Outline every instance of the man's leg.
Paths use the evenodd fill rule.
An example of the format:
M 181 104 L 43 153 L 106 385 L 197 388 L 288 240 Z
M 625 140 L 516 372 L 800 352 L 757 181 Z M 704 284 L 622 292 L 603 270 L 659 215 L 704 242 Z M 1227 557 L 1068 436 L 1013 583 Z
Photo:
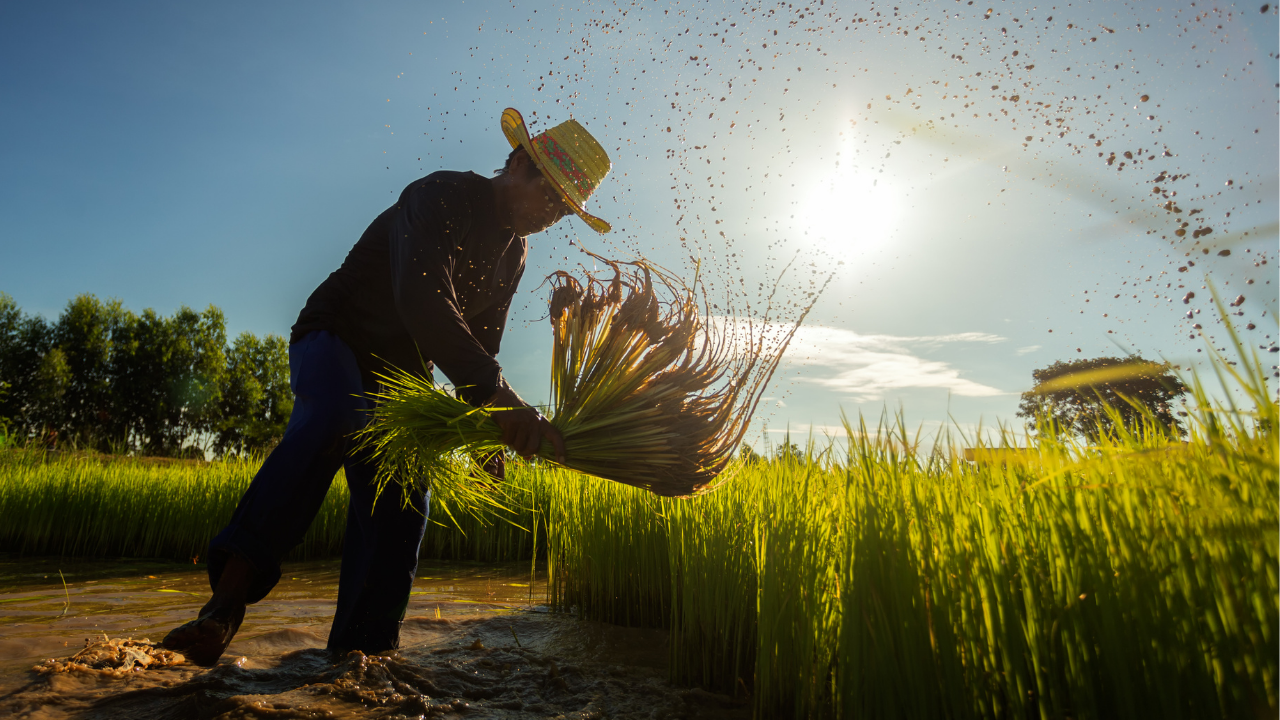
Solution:
M 363 388 L 353 353 L 334 334 L 316 331 L 290 347 L 290 378 L 296 401 L 284 437 L 263 464 L 236 509 L 229 524 L 209 545 L 209 575 L 214 594 L 195 620 L 170 632 L 163 642 L 165 647 L 185 654 L 194 664 L 214 665 L 238 629 L 247 605 L 263 599 L 280 578 L 280 559 L 301 540 L 318 511 L 350 445 L 350 435 L 364 420 L 362 411 L 367 402 L 356 396 Z
M 399 648 L 399 635 L 417 568 L 419 549 L 426 527 L 430 493 L 413 492 L 409 507 L 404 505 L 401 486 L 390 483 L 375 503 L 376 487 L 374 480 L 377 465 L 366 454 L 350 457 L 346 465 L 346 477 L 350 493 L 337 607 L 328 643 L 329 650 L 360 650 L 371 654 Z

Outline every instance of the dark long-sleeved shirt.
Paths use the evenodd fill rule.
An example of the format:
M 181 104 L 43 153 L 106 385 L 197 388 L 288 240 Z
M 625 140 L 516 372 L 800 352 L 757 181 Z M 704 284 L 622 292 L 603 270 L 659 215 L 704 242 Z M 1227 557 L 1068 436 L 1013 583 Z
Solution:
M 527 251 L 526 239 L 498 226 L 495 197 L 490 180 L 475 174 L 440 171 L 409 184 L 394 205 L 375 218 L 340 266 L 311 295 L 291 331 L 291 343 L 314 330 L 331 330 L 351 347 L 363 372 L 384 372 L 391 366 L 426 374 L 435 363 L 468 401 L 477 404 L 491 397 L 502 383 L 500 367 L 496 359 L 510 303 L 524 270 Z

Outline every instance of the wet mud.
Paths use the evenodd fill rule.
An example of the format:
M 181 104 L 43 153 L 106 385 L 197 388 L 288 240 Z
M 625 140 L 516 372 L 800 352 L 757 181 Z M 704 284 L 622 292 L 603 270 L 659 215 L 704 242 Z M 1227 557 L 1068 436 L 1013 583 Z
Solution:
M 336 594 L 337 563 L 315 563 L 290 567 L 270 598 L 252 607 L 240 632 L 217 666 L 203 670 L 149 644 L 196 612 L 207 592 L 201 568 L 166 565 L 120 565 L 113 574 L 108 563 L 62 570 L 68 584 L 32 563 L 0 563 L 0 716 L 22 718 L 453 718 L 748 718 L 751 710 L 745 701 L 666 683 L 666 633 L 604 625 L 546 611 L 543 584 L 530 576 L 528 566 L 447 564 L 422 568 L 405 622 L 400 652 L 383 656 L 328 653 L 324 646 Z

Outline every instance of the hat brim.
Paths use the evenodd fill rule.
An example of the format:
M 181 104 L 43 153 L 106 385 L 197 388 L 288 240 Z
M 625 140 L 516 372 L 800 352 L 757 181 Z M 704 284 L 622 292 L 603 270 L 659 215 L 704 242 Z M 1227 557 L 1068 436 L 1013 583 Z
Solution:
M 542 170 L 544 164 L 550 162 L 532 143 L 524 121 L 519 112 L 512 108 L 507 108 L 503 113 L 501 120 L 502 129 L 512 148 L 523 147 L 538 166 L 544 177 L 569 207 L 594 230 L 602 234 L 610 232 L 611 226 L 608 222 L 587 212 L 582 206 L 568 195 L 560 184 L 548 173 Z

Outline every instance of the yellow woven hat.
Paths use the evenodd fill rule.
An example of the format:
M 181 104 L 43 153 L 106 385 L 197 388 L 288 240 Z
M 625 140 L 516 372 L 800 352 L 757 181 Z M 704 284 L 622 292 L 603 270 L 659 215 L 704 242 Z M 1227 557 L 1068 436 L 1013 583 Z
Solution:
M 599 233 L 607 233 L 612 228 L 608 222 L 589 213 L 584 208 L 585 202 L 611 170 L 611 162 L 604 149 L 576 120 L 571 119 L 531 138 L 520 113 L 512 108 L 506 108 L 501 119 L 502 129 L 512 147 L 523 147 L 549 181 L 578 216 Z

